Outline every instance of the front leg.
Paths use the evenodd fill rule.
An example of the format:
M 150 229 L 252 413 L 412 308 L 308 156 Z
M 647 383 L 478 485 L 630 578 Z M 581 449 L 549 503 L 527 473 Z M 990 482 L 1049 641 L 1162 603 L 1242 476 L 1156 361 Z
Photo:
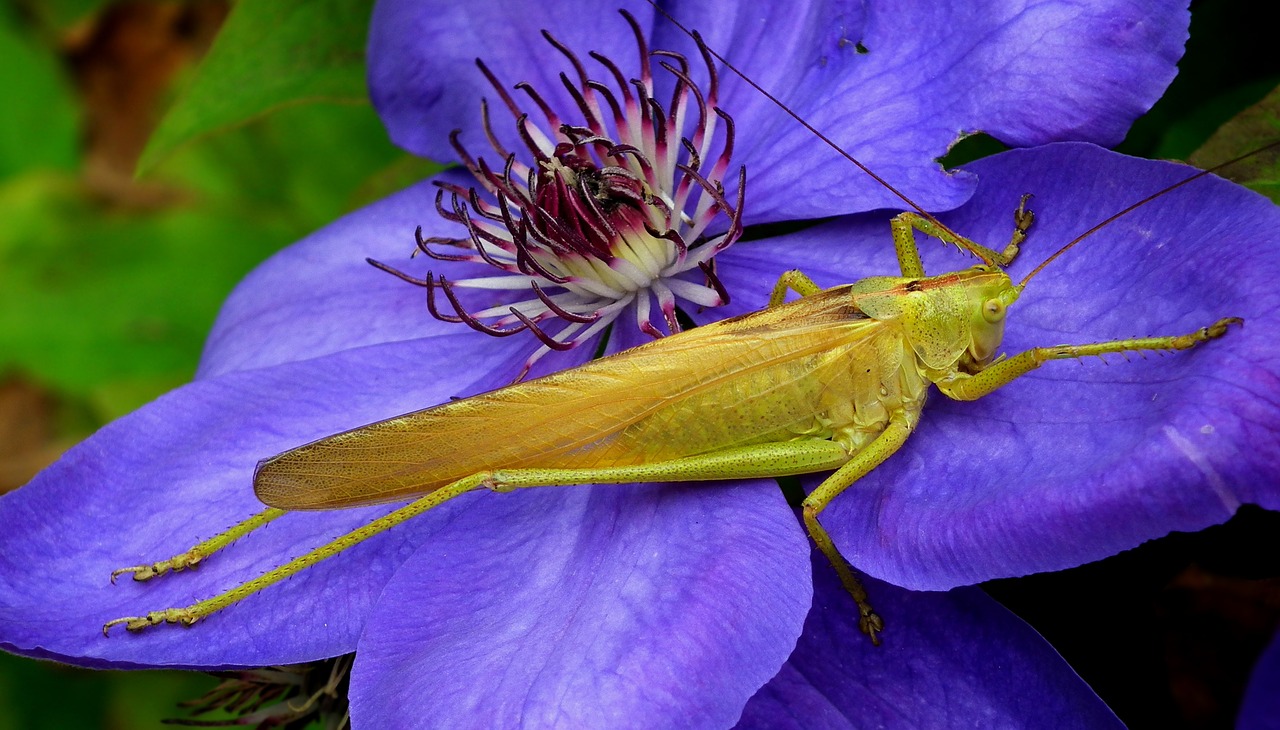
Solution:
M 1225 335 L 1231 325 L 1243 325 L 1243 319 L 1233 317 L 1222 319 L 1212 325 L 1183 336 L 1139 338 L 1072 346 L 1068 345 L 1034 348 L 1007 359 L 1001 360 L 972 375 L 958 373 L 936 383 L 939 389 L 944 395 L 956 400 L 974 400 L 989 394 L 1019 377 L 1039 367 L 1049 360 L 1070 359 L 1124 352 L 1165 351 L 1185 350 Z
M 1015 259 L 1031 225 L 1034 221 L 1034 213 L 1025 206 L 1031 194 L 1024 194 L 1014 214 L 1015 227 L 1010 242 L 1003 250 L 998 252 L 957 234 L 934 220 L 913 212 L 904 212 L 894 217 L 891 222 L 895 249 L 903 277 L 919 278 L 925 275 L 913 229 L 954 245 L 972 254 L 988 265 L 1006 266 Z

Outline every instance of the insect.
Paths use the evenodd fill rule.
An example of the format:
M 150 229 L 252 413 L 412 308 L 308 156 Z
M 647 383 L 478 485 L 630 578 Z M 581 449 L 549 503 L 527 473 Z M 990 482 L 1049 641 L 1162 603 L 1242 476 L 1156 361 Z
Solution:
M 835 470 L 804 502 L 805 527 L 858 605 L 861 629 L 875 640 L 883 625 L 851 567 L 840 555 L 820 521 L 823 510 L 842 492 L 901 448 L 919 422 L 930 386 L 957 400 L 983 397 L 1051 360 L 1134 351 L 1184 350 L 1223 336 L 1238 319 L 1228 317 L 1188 334 L 1033 349 L 997 360 L 1007 313 L 1032 278 L 1080 239 L 1067 244 L 1017 284 L 1001 270 L 1015 259 L 1034 219 L 1024 199 L 1015 212 L 1011 243 L 997 251 L 958 235 L 922 212 L 901 213 L 891 224 L 900 272 L 823 290 L 798 271 L 781 277 L 765 310 L 676 335 L 574 369 L 348 431 L 264 460 L 255 474 L 255 493 L 271 508 L 170 560 L 115 571 L 142 580 L 197 564 L 223 546 L 290 510 L 332 509 L 413 499 L 409 504 L 238 587 L 199 603 L 109 621 L 135 631 L 164 622 L 191 624 L 352 545 L 471 491 L 486 489 L 499 492 L 553 485 L 771 477 Z M 917 230 L 975 255 L 981 264 L 969 270 L 926 276 L 913 234 Z M 786 303 L 789 290 L 801 296 Z

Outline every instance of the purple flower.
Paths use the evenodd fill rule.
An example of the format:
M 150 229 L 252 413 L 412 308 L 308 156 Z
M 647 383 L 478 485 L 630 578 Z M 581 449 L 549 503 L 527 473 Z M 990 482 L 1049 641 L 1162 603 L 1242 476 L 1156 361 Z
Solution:
M 287 514 L 191 571 L 144 584 L 108 585 L 112 569 L 167 557 L 261 509 L 249 485 L 257 460 L 333 432 L 500 385 L 525 370 L 538 349 L 585 336 L 604 300 L 575 299 L 550 263 L 528 264 L 532 250 L 568 232 L 533 228 L 538 205 L 507 214 L 500 203 L 552 199 L 475 162 L 490 189 L 463 172 L 446 173 L 439 217 L 430 180 L 339 220 L 259 267 L 229 299 L 210 338 L 197 381 L 106 427 L 19 491 L 0 499 L 0 541 L 0 648 L 90 666 L 228 667 L 291 663 L 358 651 L 351 686 L 353 720 L 368 726 L 652 726 L 807 725 L 878 715 L 888 724 L 963 717 L 975 724 L 1031 724 L 1040 716 L 1097 727 L 1115 719 L 1035 634 L 972 589 L 934 596 L 872 584 L 890 626 L 878 651 L 850 628 L 852 605 L 822 567 L 812 573 L 805 535 L 770 479 L 707 485 L 599 486 L 469 495 L 263 591 L 185 631 L 169 627 L 102 638 L 105 620 L 207 598 L 366 521 L 387 508 Z M 832 505 L 823 520 L 854 565 L 903 588 L 936 590 L 1082 563 L 1166 533 L 1221 522 L 1242 502 L 1275 503 L 1277 394 L 1274 208 L 1253 194 L 1208 178 L 1175 193 L 1080 245 L 1031 282 L 1012 314 L 1005 349 L 1149 334 L 1180 334 L 1233 314 L 1249 324 L 1200 350 L 1125 365 L 1055 363 L 978 403 L 933 402 L 907 448 Z M 1018 195 L 1032 191 L 1039 218 L 1015 275 L 1099 218 L 1187 174 L 1184 167 L 1126 159 L 1087 145 L 1059 145 L 998 156 L 951 175 L 933 163 L 960 130 L 982 129 L 1019 145 L 1078 137 L 1111 144 L 1166 85 L 1185 38 L 1186 12 L 1155 3 L 1089 10 L 1051 3 L 1004 15 L 938 6 L 781 9 L 673 8 L 710 43 L 921 204 L 938 210 L 972 200 L 944 219 L 958 231 L 990 244 L 1007 240 Z M 505 85 L 524 80 L 565 121 L 579 107 L 557 73 L 581 89 L 574 66 L 538 33 L 545 28 L 578 58 L 595 49 L 633 76 L 638 51 L 629 25 L 598 3 L 559 3 L 511 15 L 504 3 L 380 3 L 370 34 L 370 88 L 393 138 L 409 150 L 453 159 L 452 129 L 464 150 L 529 148 L 495 100 L 490 144 L 478 100 L 496 93 L 475 58 Z M 656 267 L 674 297 L 725 289 L 730 303 L 690 315 L 702 321 L 760 308 L 779 272 L 798 266 L 824 285 L 895 271 L 885 215 L 863 214 L 788 235 L 738 242 L 701 268 L 698 247 L 731 243 L 733 227 L 896 207 L 898 202 L 741 83 L 721 73 L 715 105 L 733 118 L 733 152 L 723 186 L 695 184 L 725 215 L 678 230 L 689 262 Z M 368 255 L 424 282 L 426 265 L 405 261 L 417 225 L 429 250 L 468 259 L 440 263 L 460 300 L 435 310 L 472 328 L 428 317 L 424 291 L 364 264 Z M 613 313 L 610 350 L 644 341 L 643 322 L 672 326 L 662 290 L 641 286 Z M 712 88 L 696 48 L 644 6 L 630 7 L 651 47 L 680 50 L 702 94 Z M 456 285 L 495 276 L 480 249 L 523 286 L 490 288 L 502 309 L 463 298 Z M 604 180 L 610 201 L 630 194 L 647 216 L 658 205 L 633 172 Z M 533 375 L 584 361 L 598 342 L 536 360 Z M 935 245 L 924 252 L 931 272 L 959 268 L 972 262 Z M 655 99 L 669 100 L 679 77 L 654 70 Z M 535 329 L 544 336 L 490 337 L 471 328 Z M 629 155 L 584 135 L 582 154 Z M 719 160 L 727 125 L 718 126 L 703 165 Z M 737 165 L 748 171 L 746 199 L 738 203 Z
M 1248 683 L 1236 726 L 1240 730 L 1275 730 L 1280 727 L 1280 692 L 1276 692 L 1280 684 L 1280 633 L 1270 643 L 1259 658 Z

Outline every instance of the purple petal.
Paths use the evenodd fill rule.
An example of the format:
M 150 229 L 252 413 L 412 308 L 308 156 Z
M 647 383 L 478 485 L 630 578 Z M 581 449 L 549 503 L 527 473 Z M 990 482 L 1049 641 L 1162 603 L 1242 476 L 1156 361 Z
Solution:
M 1132 120 L 1150 107 L 1171 80 L 1186 37 L 1189 17 L 1184 0 L 1150 0 L 1138 4 L 1114 2 L 1081 7 L 1073 2 L 1046 2 L 1029 9 L 988 7 L 975 11 L 970 3 L 900 3 L 891 8 L 830 2 L 795 5 L 671 3 L 671 12 L 688 26 L 700 30 L 711 45 L 833 139 L 928 209 L 954 208 L 971 194 L 974 180 L 966 174 L 948 174 L 935 162 L 961 135 L 983 130 L 1016 146 L 1065 139 L 1084 139 L 1110 144 L 1120 141 Z M 473 63 L 481 56 L 506 85 L 528 80 L 560 110 L 573 109 L 555 75 L 569 66 L 537 32 L 548 28 L 582 58 L 593 76 L 604 77 L 585 51 L 601 50 L 634 75 L 636 51 L 628 29 L 608 5 L 563 2 L 512 15 L 503 3 L 418 3 L 384 0 L 375 9 L 369 41 L 370 93 L 394 140 L 410 151 L 437 159 L 456 159 L 446 140 L 453 129 L 464 129 L 463 141 L 480 145 L 479 98 L 498 99 Z M 903 204 L 897 198 L 814 140 L 812 134 L 730 73 L 722 70 L 722 106 L 737 120 L 738 138 L 735 164 L 745 164 L 750 174 L 748 222 L 818 217 Z M 691 43 L 644 3 L 627 3 L 644 28 L 653 29 L 654 47 L 675 48 L 696 59 Z M 494 117 L 500 136 L 512 125 L 506 110 L 496 109 Z
M 458 157 L 449 144 L 449 134 L 456 129 L 467 130 L 462 142 L 475 145 L 484 144 L 480 123 L 480 100 L 488 98 L 496 129 L 506 139 L 515 122 L 492 86 L 475 65 L 479 57 L 522 105 L 537 110 L 525 95 L 511 88 L 518 82 L 528 82 L 558 110 L 576 109 L 557 76 L 564 71 L 576 80 L 572 66 L 540 34 L 548 29 L 585 63 L 595 64 L 585 55 L 592 50 L 601 50 L 628 69 L 635 69 L 638 53 L 632 32 L 611 3 L 563 2 L 522 5 L 518 12 L 502 0 L 482 0 L 464 3 L 411 0 L 381 0 L 375 7 L 369 28 L 368 73 L 371 97 L 393 141 L 409 151 L 435 160 L 452 161 Z M 643 3 L 629 3 L 629 10 L 645 28 L 653 10 Z
M 877 581 L 868 581 L 868 590 L 887 623 L 879 648 L 859 633 L 854 606 L 828 566 L 815 561 L 815 601 L 796 651 L 773 679 L 747 704 L 738 728 L 803 729 L 808 730 L 876 727 L 1087 728 L 1122 727 L 1120 721 L 1037 632 L 977 589 L 963 588 L 944 593 L 906 591 Z
M 471 176 L 451 171 L 414 186 L 346 216 L 290 246 L 260 265 L 239 284 L 224 304 L 205 347 L 198 376 L 202 378 L 318 357 L 359 347 L 465 331 L 462 325 L 440 323 L 427 313 L 426 292 L 366 263 L 369 257 L 422 278 L 431 268 L 457 279 L 460 271 L 489 273 L 486 267 L 450 262 L 410 262 L 409 257 L 415 250 L 414 229 L 421 224 L 424 236 L 462 236 L 463 228 L 443 221 L 435 211 L 436 180 L 471 185 Z M 519 335 L 507 340 L 507 348 L 530 353 L 537 345 L 532 336 Z
M 1226 316 L 1242 316 L 1247 324 L 1194 351 L 1076 363 L 1054 362 L 975 403 L 956 403 L 934 394 L 916 434 L 899 453 L 835 501 L 823 517 L 839 547 L 856 566 L 895 584 L 918 589 L 937 589 L 1073 566 L 1104 557 L 1176 530 L 1192 531 L 1226 520 L 1244 501 L 1274 509 L 1279 502 L 1280 347 L 1277 343 L 1280 261 L 1277 207 L 1251 192 L 1214 178 L 1206 178 L 1180 189 L 1114 224 L 1071 251 L 1034 279 L 1011 310 L 1004 351 L 1012 354 L 1032 346 L 1190 332 Z M 984 182 L 972 202 L 943 220 L 960 232 L 997 247 L 1007 240 L 1019 194 L 1032 191 L 1038 219 L 1015 270 L 1025 273 L 1057 247 L 1109 214 L 1191 173 L 1187 167 L 1132 159 L 1083 144 L 1063 144 L 995 156 L 972 166 Z M 872 226 L 860 217 L 769 242 L 768 255 L 777 259 L 772 272 L 748 243 L 722 259 L 722 270 L 756 271 L 757 282 L 742 299 L 760 299 L 773 277 L 792 264 L 857 259 L 849 250 L 868 249 L 867 265 L 850 264 L 845 281 L 871 273 L 894 273 L 887 224 Z M 928 270 L 937 274 L 972 262 L 921 238 Z M 839 283 L 830 264 L 815 277 L 823 285 Z
M 1157 0 L 1139 3 L 1044 2 L 1031 7 L 963 2 L 864 3 L 814 2 L 805 10 L 789 4 L 743 3 L 737 15 L 724 8 L 699 25 L 698 11 L 681 3 L 672 12 L 703 32 L 708 43 L 849 153 L 929 210 L 958 206 L 972 193 L 974 181 L 968 174 L 946 174 L 936 162 L 963 134 L 984 131 L 1014 147 L 1063 140 L 1087 140 L 1110 146 L 1122 140 L 1132 121 L 1151 107 L 1172 80 L 1188 34 L 1187 2 Z M 901 209 L 903 202 L 814 139 L 813 135 L 726 72 L 724 105 L 739 124 L 737 162 L 748 166 L 751 222 L 820 217 L 885 207 Z M 659 24 L 656 45 L 673 45 L 676 33 Z
M 127 579 L 112 587 L 107 576 L 117 568 L 166 558 L 263 509 L 252 493 L 252 471 L 258 460 L 324 435 L 490 387 L 488 374 L 512 368 L 510 348 L 494 338 L 465 333 L 359 349 L 328 357 L 203 380 L 184 387 L 102 429 L 18 491 L 0 497 L 0 523 L 24 528 L 0 532 L 0 646 L 14 652 L 62 659 L 85 665 L 211 666 L 288 664 L 352 651 L 366 615 L 385 582 L 425 536 L 416 523 L 388 532 L 213 616 L 189 631 L 163 626 L 135 636 L 118 630 L 105 639 L 100 630 L 107 620 L 190 603 L 225 590 L 364 522 L 388 508 L 288 514 L 190 571 L 141 584 Z M 460 504 L 445 506 L 417 523 L 469 519 Z M 467 367 L 448 367 L 450 361 L 460 352 L 467 352 Z M 480 524 L 465 528 L 479 535 L 504 526 Z
M 451 524 L 416 552 L 387 586 L 359 645 L 351 687 L 353 720 L 374 727 L 397 726 L 407 717 L 431 727 L 728 727 L 749 697 L 775 673 L 794 646 L 811 598 L 807 541 L 772 481 L 732 485 L 630 485 L 536 490 L 542 513 L 521 509 L 514 494 L 492 499 L 481 508 L 491 520 L 512 524 L 503 535 L 470 533 Z
M 1250 677 L 1236 725 L 1237 730 L 1280 730 L 1280 633 L 1271 642 L 1258 660 Z

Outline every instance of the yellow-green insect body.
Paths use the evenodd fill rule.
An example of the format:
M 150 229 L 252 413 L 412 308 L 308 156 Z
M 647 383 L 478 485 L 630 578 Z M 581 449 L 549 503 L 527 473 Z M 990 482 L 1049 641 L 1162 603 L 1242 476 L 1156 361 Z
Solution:
M 948 397 L 964 400 L 982 397 L 1050 360 L 1128 351 L 1186 349 L 1223 335 L 1236 320 L 1229 318 L 1187 335 L 1030 349 L 1010 358 L 997 358 L 1007 312 L 1028 280 L 1015 285 L 999 266 L 1013 260 L 1034 217 L 1019 205 L 1012 242 L 999 253 L 910 212 L 897 216 L 892 227 L 902 276 L 869 278 L 823 291 L 800 272 L 786 272 L 776 285 L 768 308 L 659 340 L 573 369 L 330 436 L 263 461 L 255 474 L 255 493 L 271 508 L 169 560 L 119 570 L 141 580 L 195 565 L 230 542 L 291 510 L 338 508 L 412 499 L 407 505 L 237 587 L 196 604 L 111 621 L 134 630 L 164 622 L 190 624 L 368 538 L 468 492 L 595 483 L 664 482 L 769 477 L 836 470 L 804 500 L 804 525 L 859 606 L 861 628 L 874 639 L 882 626 L 859 581 L 818 520 L 834 498 L 901 448 L 918 423 L 931 383 Z M 918 228 L 979 257 L 984 265 L 938 276 L 925 276 L 911 229 Z M 784 304 L 788 288 L 802 297 Z
M 1004 303 L 1017 297 L 1012 283 L 1002 271 L 981 268 L 924 279 L 876 277 L 691 330 L 559 373 L 348 431 L 268 459 L 259 466 L 255 480 L 257 495 L 268 506 L 291 510 L 332 508 L 408 499 L 483 470 L 532 468 L 598 469 L 656 463 L 754 445 L 805 439 L 832 439 L 853 455 L 885 429 L 891 413 L 906 412 L 915 423 L 930 383 L 955 381 L 990 361 L 1002 337 Z M 1000 303 L 998 318 L 988 313 L 991 302 Z

